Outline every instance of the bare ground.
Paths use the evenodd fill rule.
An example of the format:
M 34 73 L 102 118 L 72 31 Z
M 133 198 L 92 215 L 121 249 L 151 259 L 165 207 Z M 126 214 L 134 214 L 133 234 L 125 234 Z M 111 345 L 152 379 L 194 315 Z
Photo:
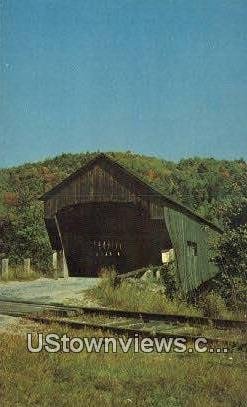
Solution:
M 76 302 L 77 298 L 80 299 L 80 304 L 87 306 L 95 306 L 98 305 L 85 298 L 83 292 L 88 289 L 98 284 L 98 278 L 85 278 L 71 277 L 66 279 L 61 278 L 57 280 L 45 278 L 41 278 L 33 281 L 25 281 L 21 282 L 17 281 L 3 282 L 0 283 L 0 299 L 5 300 L 24 300 L 45 303 L 63 303 L 68 301 L 71 303 Z M 14 331 L 19 323 L 21 319 L 19 318 L 2 315 L 0 313 L 0 331 Z

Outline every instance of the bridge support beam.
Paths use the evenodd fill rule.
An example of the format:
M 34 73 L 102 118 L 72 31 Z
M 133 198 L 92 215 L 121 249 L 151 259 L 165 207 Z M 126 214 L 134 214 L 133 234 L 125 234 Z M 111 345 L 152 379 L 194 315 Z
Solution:
M 7 280 L 9 275 L 9 260 L 8 258 L 4 258 L 2 259 L 1 272 L 1 277 Z
M 63 250 L 56 252 L 57 254 L 57 273 L 58 277 L 61 277 L 68 278 L 68 269 L 66 260 L 64 252 L 64 250 Z

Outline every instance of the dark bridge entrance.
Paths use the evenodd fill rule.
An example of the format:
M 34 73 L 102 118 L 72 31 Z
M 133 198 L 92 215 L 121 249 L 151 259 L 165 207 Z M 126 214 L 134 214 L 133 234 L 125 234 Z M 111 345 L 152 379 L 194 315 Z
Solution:
M 157 242 L 154 236 L 158 234 L 157 223 L 154 229 L 145 211 L 132 203 L 106 202 L 91 202 L 75 205 L 64 209 L 57 213 L 57 218 L 67 262 L 69 270 L 71 276 L 97 276 L 100 270 L 104 267 L 114 266 L 118 272 L 125 272 L 147 264 L 147 262 L 153 259 L 153 265 L 161 262 L 161 250 L 164 246 L 165 234 L 162 242 Z

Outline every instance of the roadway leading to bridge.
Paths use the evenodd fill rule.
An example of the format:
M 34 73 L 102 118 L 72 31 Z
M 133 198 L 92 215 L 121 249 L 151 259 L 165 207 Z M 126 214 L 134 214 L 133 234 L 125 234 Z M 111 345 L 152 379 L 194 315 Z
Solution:
M 93 287 L 98 284 L 99 278 L 86 278 L 70 277 L 66 279 L 60 278 L 57 280 L 45 278 L 41 278 L 33 281 L 13 281 L 5 283 L 3 282 L 0 283 L 0 299 L 7 300 L 24 300 L 43 303 L 62 303 L 67 300 L 72 301 L 80 300 L 80 303 L 87 306 L 95 306 L 96 304 L 85 298 L 84 291 Z M 0 314 L 0 328 L 8 323 L 12 317 L 2 316 Z

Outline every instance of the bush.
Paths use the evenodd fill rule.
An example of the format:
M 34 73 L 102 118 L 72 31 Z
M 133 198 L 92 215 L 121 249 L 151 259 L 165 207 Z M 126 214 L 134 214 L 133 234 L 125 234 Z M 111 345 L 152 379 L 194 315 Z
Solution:
M 234 277 L 230 275 L 223 272 L 217 276 L 212 280 L 212 286 L 213 290 L 219 294 L 225 301 L 227 307 L 233 311 L 237 315 L 238 313 L 240 317 L 247 313 L 247 287 L 246 280 L 245 276 L 241 277 Z
M 232 293 L 233 291 L 232 298 L 233 309 L 240 311 L 243 311 L 246 315 L 247 311 L 247 288 L 246 279 L 242 278 L 236 278 L 233 278 L 233 286 Z
M 214 318 L 221 318 L 227 315 L 227 310 L 226 305 L 224 300 L 220 295 L 213 291 L 209 293 L 199 301 L 199 308 L 202 312 L 204 316 L 206 316 Z
M 176 264 L 174 260 L 171 263 L 165 264 L 161 266 L 155 267 L 155 272 L 159 271 L 161 279 L 160 283 L 161 282 L 165 288 L 167 297 L 171 299 L 181 297 L 179 281 L 178 280 L 178 276 L 176 268 Z

